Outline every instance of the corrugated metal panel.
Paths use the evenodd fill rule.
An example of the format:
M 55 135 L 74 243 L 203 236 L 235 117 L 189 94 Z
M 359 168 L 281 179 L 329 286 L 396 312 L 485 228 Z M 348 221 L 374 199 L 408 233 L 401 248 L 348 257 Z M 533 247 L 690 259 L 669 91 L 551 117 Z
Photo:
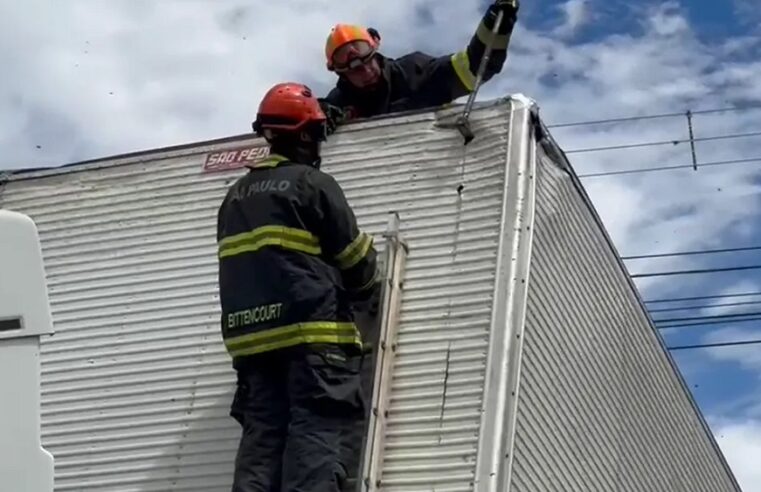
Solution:
M 431 165 L 449 166 L 454 178 L 435 187 L 429 199 L 432 209 L 402 215 L 402 234 L 409 247 L 395 360 L 380 477 L 382 490 L 411 492 L 419 490 L 471 491 L 475 465 L 496 264 L 505 170 L 507 113 L 510 106 L 504 104 L 478 115 L 480 138 L 463 149 L 460 138 L 445 141 L 450 158 L 431 161 Z M 466 149 L 465 160 L 459 158 Z
M 685 388 L 660 343 L 615 253 L 576 181 L 539 149 L 537 168 L 536 216 L 520 384 L 511 491 L 561 490 L 608 491 L 619 490 L 709 492 L 736 490 L 736 485 Z
M 215 231 L 216 210 L 228 184 L 240 173 L 200 175 L 205 147 L 161 156 L 131 158 L 117 166 L 99 162 L 100 170 L 74 167 L 59 175 L 42 173 L 8 183 L 0 198 L 4 207 L 26 213 L 37 221 L 43 245 L 56 334 L 42 344 L 42 444 L 56 456 L 56 490 L 229 490 L 239 429 L 227 415 L 234 379 L 219 336 Z M 474 110 L 473 117 L 479 137 L 465 149 L 456 131 L 434 129 L 435 114 L 425 113 L 352 125 L 337 135 L 325 150 L 325 168 L 342 184 L 363 228 L 375 235 L 380 250 L 388 211 L 400 213 L 403 234 L 410 246 L 382 478 L 385 490 L 429 490 L 432 483 L 441 491 L 471 490 L 478 430 L 504 180 L 506 104 Z M 241 144 L 233 141 L 214 148 L 230 148 Z

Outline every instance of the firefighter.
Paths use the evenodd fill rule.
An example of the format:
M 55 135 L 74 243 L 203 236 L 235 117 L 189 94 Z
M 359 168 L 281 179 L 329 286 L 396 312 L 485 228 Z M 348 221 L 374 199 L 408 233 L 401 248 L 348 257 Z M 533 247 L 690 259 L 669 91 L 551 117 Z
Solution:
M 342 438 L 365 415 L 360 386 L 363 342 L 354 321 L 353 306 L 375 299 L 379 288 L 373 237 L 359 230 L 355 216 L 336 180 L 320 170 L 320 148 L 327 135 L 326 117 L 308 87 L 293 82 L 273 86 L 262 99 L 253 126 L 255 132 L 266 139 L 270 147 L 269 157 L 250 166 L 250 170 L 230 187 L 219 209 L 217 229 L 222 336 L 238 378 L 230 414 L 243 428 L 235 463 L 233 492 L 307 491 L 338 492 L 347 474 Z
M 487 81 L 502 70 L 519 8 L 518 0 L 496 0 L 488 8 L 471 40 L 465 49 L 452 54 L 436 57 L 417 51 L 395 59 L 387 58 L 378 52 L 381 37 L 376 30 L 353 25 L 339 24 L 333 27 L 327 39 L 325 49 L 328 69 L 338 75 L 337 85 L 320 101 L 329 119 L 329 125 L 331 132 L 337 123 L 359 117 L 369 117 L 394 112 L 427 108 L 446 104 L 473 91 L 478 68 L 487 43 L 491 40 L 493 27 L 499 10 L 503 11 L 503 19 L 492 44 L 493 48 L 482 80 Z

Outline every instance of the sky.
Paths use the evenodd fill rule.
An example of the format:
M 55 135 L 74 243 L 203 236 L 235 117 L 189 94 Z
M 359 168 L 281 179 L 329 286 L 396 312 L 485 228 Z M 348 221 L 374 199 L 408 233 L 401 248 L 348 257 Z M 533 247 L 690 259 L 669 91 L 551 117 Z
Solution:
M 219 0 L 109 0 L 26 1 L 0 0 L 0 62 L 4 69 L 0 84 L 0 170 L 54 165 L 126 152 L 247 133 L 259 99 L 272 84 L 285 80 L 304 81 L 320 94 L 327 94 L 336 77 L 325 69 L 322 44 L 330 27 L 337 22 L 360 22 L 380 30 L 383 53 L 394 58 L 415 49 L 442 56 L 466 45 L 487 3 L 475 0 L 386 0 L 382 2 L 308 0 Z M 520 92 L 536 100 L 547 125 L 612 118 L 735 107 L 745 110 L 694 115 L 693 128 L 697 138 L 761 131 L 761 110 L 746 109 L 761 102 L 761 0 L 626 1 L 616 0 L 524 0 L 505 70 L 481 89 L 479 100 Z M 761 160 L 694 169 L 582 178 L 621 255 L 632 255 L 760 245 Z M 761 491 L 761 357 L 761 345 L 742 347 L 676 351 L 672 354 L 745 491 Z M 578 153 L 588 148 L 688 138 L 686 116 L 615 123 L 550 128 L 579 174 L 693 163 L 690 145 L 685 143 Z M 758 270 L 646 278 L 636 281 L 644 299 L 761 291 Z M 750 252 L 627 261 L 631 273 L 761 264 L 761 254 Z M 662 329 L 669 346 L 761 338 L 761 326 L 751 322 Z M 761 136 L 695 142 L 698 163 L 761 158 Z M 654 313 L 655 319 L 761 311 L 761 304 Z M 692 305 L 761 300 L 757 297 L 707 300 Z

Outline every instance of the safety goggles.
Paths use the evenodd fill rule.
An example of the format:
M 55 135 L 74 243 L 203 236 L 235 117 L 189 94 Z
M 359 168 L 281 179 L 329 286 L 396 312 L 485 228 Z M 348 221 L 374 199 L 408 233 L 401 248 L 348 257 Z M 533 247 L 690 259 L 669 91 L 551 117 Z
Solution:
M 332 57 L 333 69 L 337 72 L 346 72 L 360 67 L 370 62 L 375 54 L 375 50 L 368 41 L 358 40 L 346 44 L 337 49 Z

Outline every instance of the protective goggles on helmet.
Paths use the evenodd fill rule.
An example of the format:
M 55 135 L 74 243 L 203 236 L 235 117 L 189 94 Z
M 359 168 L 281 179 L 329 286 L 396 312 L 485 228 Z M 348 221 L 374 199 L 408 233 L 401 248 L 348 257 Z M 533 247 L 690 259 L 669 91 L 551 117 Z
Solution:
M 332 57 L 332 66 L 333 70 L 340 73 L 355 69 L 370 62 L 376 52 L 375 48 L 368 42 L 364 40 L 357 40 L 345 44 L 336 49 Z

